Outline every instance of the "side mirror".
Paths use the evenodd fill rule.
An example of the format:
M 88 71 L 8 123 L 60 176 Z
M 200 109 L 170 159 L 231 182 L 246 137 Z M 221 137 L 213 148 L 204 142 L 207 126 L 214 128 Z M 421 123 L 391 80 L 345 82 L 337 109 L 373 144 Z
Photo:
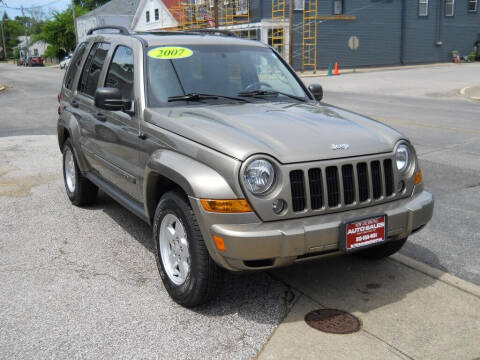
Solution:
M 120 111 L 124 109 L 124 105 L 125 103 L 118 88 L 102 87 L 104 88 L 98 88 L 95 93 L 95 106 L 102 109 L 113 111 Z
M 323 89 L 321 85 L 319 84 L 312 84 L 308 86 L 309 91 L 312 93 L 314 97 L 317 101 L 321 101 L 323 98 Z

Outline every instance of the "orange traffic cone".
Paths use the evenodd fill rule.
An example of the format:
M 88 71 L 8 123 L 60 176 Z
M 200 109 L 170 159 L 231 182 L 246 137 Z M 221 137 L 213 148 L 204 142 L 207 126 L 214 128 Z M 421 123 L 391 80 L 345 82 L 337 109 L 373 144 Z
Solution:
M 340 75 L 339 69 L 339 65 L 337 61 L 335 64 L 334 73 L 334 75 Z

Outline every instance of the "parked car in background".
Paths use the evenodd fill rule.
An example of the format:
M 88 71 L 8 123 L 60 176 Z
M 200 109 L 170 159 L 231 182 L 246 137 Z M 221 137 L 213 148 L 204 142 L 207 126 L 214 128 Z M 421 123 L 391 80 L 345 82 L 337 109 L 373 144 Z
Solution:
M 71 55 L 69 55 L 65 57 L 60 61 L 60 69 L 64 69 L 68 67 L 69 64 L 71 59 Z
M 39 56 L 31 56 L 27 58 L 26 66 L 44 66 L 44 61 L 43 57 Z

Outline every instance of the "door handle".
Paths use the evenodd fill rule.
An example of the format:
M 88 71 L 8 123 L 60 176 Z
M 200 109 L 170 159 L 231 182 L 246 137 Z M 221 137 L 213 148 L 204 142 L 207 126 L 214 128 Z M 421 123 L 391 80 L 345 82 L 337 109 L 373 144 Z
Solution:
M 97 120 L 101 121 L 102 122 L 106 122 L 107 119 L 105 115 L 101 113 L 97 113 L 95 116 Z
M 71 101 L 71 106 L 75 108 L 78 108 L 79 106 L 79 105 L 78 101 L 74 100 Z

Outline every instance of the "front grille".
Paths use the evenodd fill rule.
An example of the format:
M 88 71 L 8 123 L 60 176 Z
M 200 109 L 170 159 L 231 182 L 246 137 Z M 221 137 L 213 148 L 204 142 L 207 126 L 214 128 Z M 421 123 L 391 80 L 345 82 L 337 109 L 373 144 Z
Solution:
M 314 167 L 301 170 L 291 170 L 290 175 L 292 210 L 296 212 L 304 211 L 307 207 L 308 201 L 310 210 L 334 209 L 359 205 L 370 201 L 375 202 L 394 195 L 394 180 L 393 163 L 391 159 L 358 162 L 354 164 L 344 164 L 340 166 Z M 309 179 L 306 185 L 305 174 Z

